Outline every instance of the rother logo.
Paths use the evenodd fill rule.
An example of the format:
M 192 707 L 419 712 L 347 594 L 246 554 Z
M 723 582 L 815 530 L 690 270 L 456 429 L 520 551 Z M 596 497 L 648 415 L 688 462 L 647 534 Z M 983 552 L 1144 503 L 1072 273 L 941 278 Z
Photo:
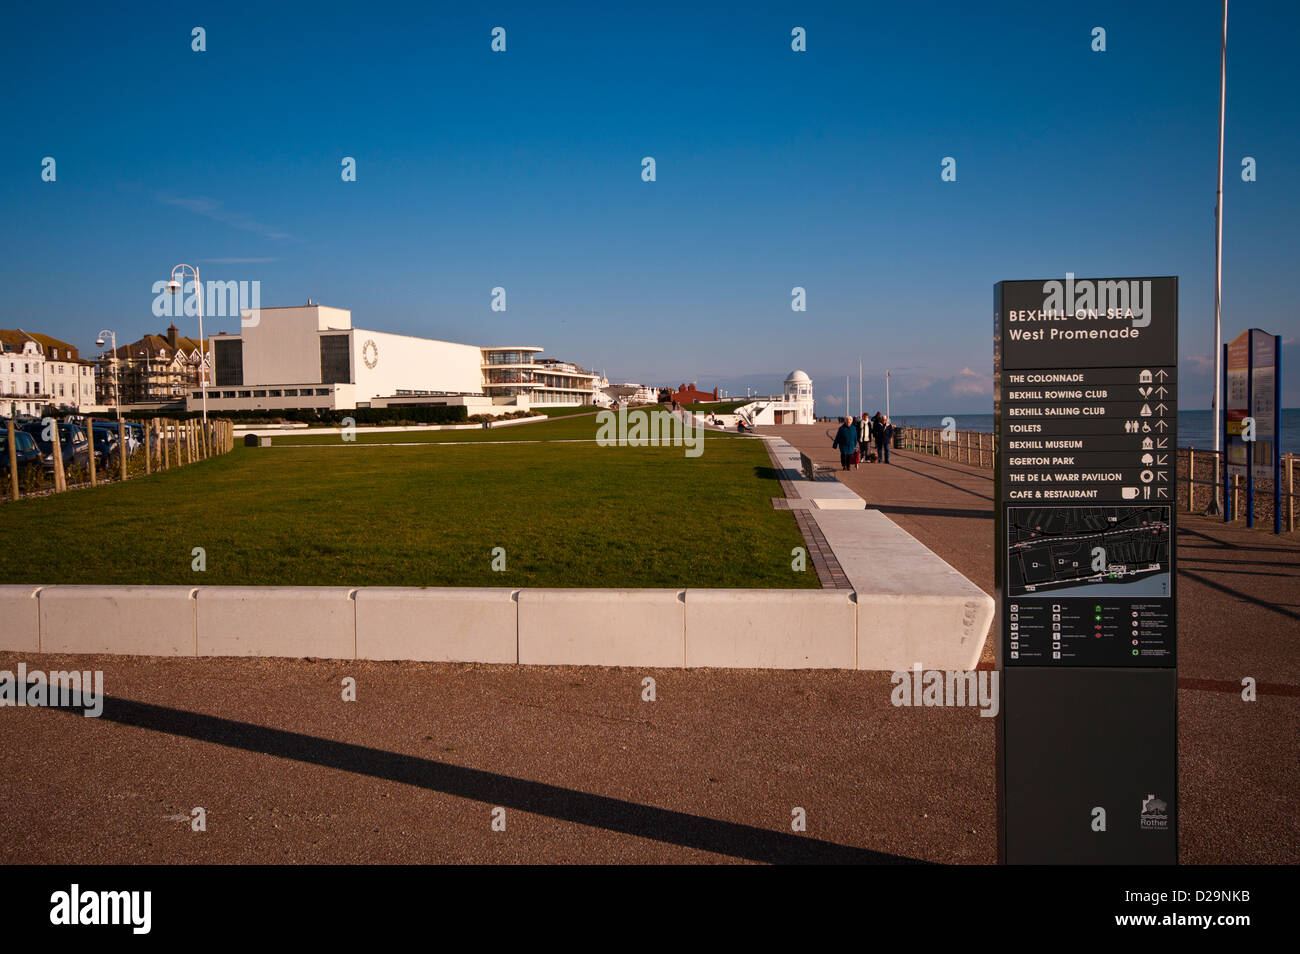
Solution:
M 685 423 L 682 418 L 665 411 L 630 410 L 623 404 L 616 413 L 605 409 L 596 415 L 599 426 L 596 441 L 599 446 L 625 446 L 632 447 L 685 446 L 687 457 L 699 457 L 703 451 L 704 428 L 702 424 Z
M 1140 828 L 1150 830 L 1167 830 L 1168 823 L 1167 803 L 1153 794 L 1149 794 L 1143 799 L 1140 820 Z
M 1044 301 L 1043 308 L 1048 317 L 1074 317 L 1081 320 L 1091 318 L 1132 319 L 1132 327 L 1143 328 L 1150 324 L 1151 280 L 1106 281 L 1076 280 L 1073 273 L 1067 271 L 1065 281 L 1049 280 L 1043 284 Z
M 151 929 L 151 891 L 81 891 L 78 884 L 74 883 L 69 891 L 56 891 L 51 896 L 50 922 L 55 925 L 131 925 L 135 935 L 148 934 Z

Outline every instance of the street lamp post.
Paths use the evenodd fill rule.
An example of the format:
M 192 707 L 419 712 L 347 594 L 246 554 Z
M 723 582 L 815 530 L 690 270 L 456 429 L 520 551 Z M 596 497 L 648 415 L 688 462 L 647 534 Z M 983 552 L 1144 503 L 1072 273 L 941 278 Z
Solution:
M 189 269 L 193 276 L 196 293 L 200 342 L 200 381 L 202 397 L 202 419 L 206 429 L 207 422 L 207 348 L 203 328 L 203 291 L 197 267 L 179 263 L 173 269 L 166 289 L 174 295 L 180 294 L 183 314 L 183 281 L 185 270 Z M 178 271 L 181 276 L 181 282 L 176 279 Z
M 121 422 L 121 405 L 120 382 L 117 349 L 115 332 L 105 329 L 100 332 L 95 344 L 101 348 L 105 345 L 106 340 L 111 341 L 113 370 L 114 374 L 114 389 L 116 416 L 119 423 Z

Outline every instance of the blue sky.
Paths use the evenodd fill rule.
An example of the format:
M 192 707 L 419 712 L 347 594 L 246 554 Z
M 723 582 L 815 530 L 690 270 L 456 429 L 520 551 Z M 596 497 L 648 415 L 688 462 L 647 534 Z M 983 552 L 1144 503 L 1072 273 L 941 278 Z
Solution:
M 1182 406 L 1209 406 L 1220 5 L 1217 0 L 1021 3 L 634 5 L 421 5 L 185 3 L 117 10 L 59 3 L 11 9 L 0 49 L 3 230 L 1 326 L 46 331 L 90 351 L 102 326 L 126 340 L 167 325 L 151 314 L 152 285 L 180 261 L 199 263 L 204 279 L 261 281 L 263 306 L 318 302 L 351 309 L 357 326 L 480 344 L 534 344 L 623 380 L 769 390 L 796 366 L 816 379 L 821 413 L 836 413 L 844 379 L 863 358 L 868 405 L 881 404 L 883 370 L 892 368 L 894 414 L 991 411 L 991 288 L 998 279 L 1177 274 L 1180 278 Z M 1294 51 L 1300 5 L 1281 0 L 1231 5 L 1225 190 L 1224 337 L 1254 325 L 1285 336 L 1285 406 L 1300 406 L 1296 302 L 1300 69 Z M 791 312 L 791 287 L 807 288 L 808 311 Z M 808 52 L 790 51 L 792 27 L 806 28 Z M 340 180 L 341 157 L 356 157 L 357 182 Z M 657 182 L 641 181 L 641 157 L 656 157 Z M 490 310 L 492 287 L 506 287 L 508 311 Z M 1241 157 L 1256 158 L 1258 181 L 1241 181 Z M 490 51 L 491 29 L 507 29 L 507 52 Z M 191 27 L 205 27 L 207 52 L 191 51 Z M 57 182 L 41 182 L 41 159 L 56 158 Z M 939 179 L 944 156 L 957 159 L 957 181 Z M 1106 29 L 1106 53 L 1090 50 L 1094 26 Z

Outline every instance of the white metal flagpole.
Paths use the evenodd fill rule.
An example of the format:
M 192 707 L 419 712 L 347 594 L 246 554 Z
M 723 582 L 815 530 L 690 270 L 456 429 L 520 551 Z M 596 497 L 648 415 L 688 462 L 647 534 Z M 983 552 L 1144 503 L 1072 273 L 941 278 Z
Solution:
M 886 409 L 885 414 L 886 418 L 891 418 L 890 403 L 890 382 L 891 374 L 888 370 L 886 373 Z
M 860 356 L 859 361 L 859 418 L 861 419 L 864 413 L 863 400 L 863 374 L 862 361 Z
M 1228 0 L 1222 0 L 1223 13 L 1221 41 L 1221 72 L 1218 151 L 1218 176 L 1215 213 L 1215 283 L 1214 316 L 1212 427 L 1215 464 L 1215 483 L 1206 513 L 1210 515 L 1220 515 L 1218 484 L 1220 478 L 1221 458 L 1220 416 L 1222 371 L 1221 364 L 1222 349 L 1221 298 L 1222 264 L 1222 220 L 1224 141 L 1226 106 L 1226 52 Z

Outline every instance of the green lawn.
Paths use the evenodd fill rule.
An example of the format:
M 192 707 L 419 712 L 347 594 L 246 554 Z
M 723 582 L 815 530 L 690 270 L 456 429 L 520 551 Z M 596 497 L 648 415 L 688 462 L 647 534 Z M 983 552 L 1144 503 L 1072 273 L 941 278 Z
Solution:
M 782 494 L 760 441 L 709 435 L 699 458 L 686 458 L 682 448 L 600 447 L 593 442 L 595 418 L 578 418 L 488 431 L 422 432 L 423 444 L 372 446 L 320 437 L 278 438 L 272 448 L 246 448 L 184 468 L 99 488 L 0 504 L 0 583 L 178 584 L 817 587 L 816 573 L 791 571 L 791 549 L 804 544 L 791 512 L 772 510 L 770 498 Z M 506 573 L 490 571 L 493 547 L 506 550 Z M 207 571 L 191 570 L 192 548 L 206 548 Z M 417 435 L 369 435 L 376 442 Z M 446 444 L 476 434 L 468 447 Z

